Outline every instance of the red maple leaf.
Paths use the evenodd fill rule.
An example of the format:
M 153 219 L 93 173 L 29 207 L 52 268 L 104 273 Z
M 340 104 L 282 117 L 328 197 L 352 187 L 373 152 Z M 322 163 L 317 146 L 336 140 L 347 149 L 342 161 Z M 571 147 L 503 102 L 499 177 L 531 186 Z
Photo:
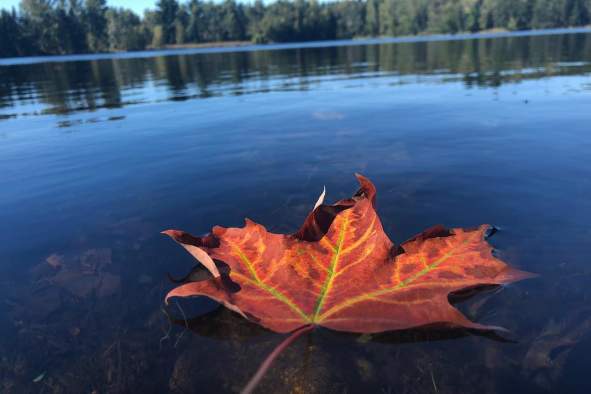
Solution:
M 195 237 L 183 231 L 169 230 L 163 231 L 184 247 L 212 273 L 212 279 L 184 284 L 170 291 L 166 298 L 177 297 L 206 296 L 219 302 L 249 319 L 273 331 L 287 333 L 302 327 L 320 326 L 336 330 L 361 333 L 373 333 L 431 325 L 445 325 L 480 330 L 498 329 L 470 321 L 448 302 L 450 293 L 486 285 L 500 285 L 530 277 L 532 274 L 512 268 L 494 256 L 485 236 L 490 226 L 484 224 L 474 229 L 432 227 L 400 245 L 395 245 L 384 232 L 375 208 L 376 188 L 367 178 L 357 175 L 361 188 L 353 197 L 330 205 L 321 204 L 323 196 L 297 233 L 288 235 L 270 233 L 261 225 L 247 219 L 244 228 L 214 227 L 209 236 Z M 226 263 L 230 271 L 222 275 L 214 259 Z

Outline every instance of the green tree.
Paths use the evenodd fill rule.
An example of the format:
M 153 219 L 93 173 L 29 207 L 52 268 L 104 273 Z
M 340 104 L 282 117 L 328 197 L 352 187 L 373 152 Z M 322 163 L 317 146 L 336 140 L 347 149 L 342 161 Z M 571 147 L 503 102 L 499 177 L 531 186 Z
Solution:
M 20 47 L 21 35 L 20 28 L 17 17 L 16 11 L 14 9 L 10 12 L 5 10 L 0 10 L 0 38 L 0 57 L 11 57 L 18 56 L 22 54 Z
M 242 6 L 237 4 L 234 0 L 226 0 L 222 5 L 221 14 L 222 12 L 222 39 L 227 40 L 242 40 L 245 38 L 246 30 L 246 21 Z
M 159 0 L 156 4 L 156 13 L 157 23 L 162 27 L 162 40 L 164 44 L 170 44 L 175 42 L 176 30 L 175 24 L 179 6 L 177 0 Z
M 367 0 L 366 5 L 366 33 L 371 36 L 375 36 L 379 35 L 380 31 L 379 6 L 379 0 Z
M 187 28 L 189 21 L 189 15 L 186 6 L 182 6 L 178 9 L 174 24 L 175 28 L 175 44 L 184 44 L 187 40 Z
M 591 14 L 590 16 L 591 6 L 591 1 L 587 2 L 584 0 L 569 0 L 566 4 L 566 17 L 565 24 L 572 26 L 583 26 L 589 24 L 591 20 Z
M 246 34 L 251 38 L 253 42 L 258 43 L 263 43 L 266 39 L 262 32 L 261 25 L 265 12 L 265 6 L 261 0 L 256 0 L 252 6 L 246 7 L 245 12 L 245 17 L 247 21 L 247 30 Z
M 379 18 L 379 34 L 386 36 L 392 36 L 396 35 L 398 22 L 397 17 L 397 5 L 396 0 L 383 0 L 378 4 Z
M 157 25 L 153 27 L 152 33 L 152 37 L 151 46 L 155 48 L 159 48 L 164 46 L 165 43 L 164 32 L 162 25 Z
M 495 27 L 494 10 L 495 4 L 495 0 L 483 0 L 480 7 L 479 11 L 480 17 L 479 30 L 486 30 L 491 29 Z
M 280 0 L 266 7 L 266 12 L 260 24 L 261 26 L 261 34 L 265 37 L 265 41 L 276 42 L 287 42 L 297 40 L 296 19 L 295 7 L 291 2 Z
M 532 23 L 532 28 L 552 28 L 560 26 L 564 8 L 561 6 L 562 0 L 537 0 L 533 10 Z
M 58 45 L 60 53 L 79 53 L 88 51 L 85 38 L 85 29 L 82 16 L 82 6 L 78 0 L 71 0 L 67 2 L 64 0 L 60 0 L 55 11 L 55 20 L 57 31 L 56 33 L 59 41 Z
M 84 9 L 84 20 L 86 31 L 86 40 L 89 50 L 93 52 L 104 51 L 108 49 L 107 19 L 106 14 L 107 9 L 106 0 L 85 0 Z
M 53 1 L 49 0 L 22 0 L 20 4 L 20 12 L 22 20 L 22 33 L 26 48 L 26 52 L 45 54 L 60 53 L 60 46 L 58 34 L 58 28 L 53 7 Z
M 361 0 L 353 0 L 351 1 L 339 1 L 334 7 L 334 12 L 336 16 L 336 36 L 339 38 L 349 38 L 365 35 L 365 28 L 364 24 L 365 20 L 365 2 Z
M 468 10 L 466 14 L 466 29 L 471 32 L 476 32 L 480 30 L 481 12 L 482 14 L 482 0 L 477 0 L 468 6 Z
M 141 17 L 128 10 L 107 7 L 106 0 L 21 0 L 19 11 L 0 11 L 0 56 L 93 52 L 109 50 L 128 50 L 141 49 L 150 44 L 155 48 L 171 44 L 233 40 L 251 40 L 255 42 L 279 42 L 349 38 L 366 35 L 406 35 L 426 32 L 451 33 L 499 28 L 510 29 L 551 28 L 565 26 L 581 26 L 591 23 L 591 0 L 337 0 L 333 1 L 305 0 L 278 0 L 267 3 L 257 0 L 253 4 L 232 0 L 217 1 L 209 0 L 167 0 L 156 0 L 155 9 L 145 11 Z
M 107 27 L 109 47 L 110 50 L 121 50 L 125 51 L 132 50 L 140 50 L 146 48 L 147 39 L 140 18 L 130 10 L 121 8 L 110 8 L 107 12 Z

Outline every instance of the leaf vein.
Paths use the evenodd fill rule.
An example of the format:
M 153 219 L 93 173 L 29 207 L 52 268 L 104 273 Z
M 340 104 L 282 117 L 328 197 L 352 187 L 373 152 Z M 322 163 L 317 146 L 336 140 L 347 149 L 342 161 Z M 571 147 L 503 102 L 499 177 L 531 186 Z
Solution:
M 323 285 L 319 296 L 317 300 L 315 310 L 311 320 L 314 322 L 316 321 L 319 315 L 327 295 L 330 291 L 335 275 L 342 248 L 345 238 L 346 231 L 348 226 L 348 219 L 349 211 L 346 211 L 343 216 L 343 223 L 341 229 L 340 229 L 336 247 L 335 247 L 331 262 L 326 279 Z
M 341 310 L 349 307 L 358 303 L 374 297 L 394 292 L 403 288 L 410 284 L 419 278 L 430 272 L 453 256 L 455 251 L 472 241 L 474 237 L 480 233 L 476 233 L 476 234 L 466 239 L 439 259 L 432 263 L 422 270 L 399 283 L 395 286 L 356 296 L 332 307 L 321 315 L 316 319 L 313 319 L 317 322 L 322 322 L 328 317 Z
M 251 261 L 237 245 L 231 244 L 233 250 L 244 264 L 249 272 L 252 276 L 252 279 L 247 277 L 246 276 L 236 272 L 230 273 L 230 277 L 232 274 L 241 276 L 249 281 L 256 286 L 272 295 L 277 299 L 285 304 L 304 319 L 306 322 L 309 321 L 309 316 L 304 313 L 301 308 L 285 295 L 275 288 L 261 281 L 256 272 Z

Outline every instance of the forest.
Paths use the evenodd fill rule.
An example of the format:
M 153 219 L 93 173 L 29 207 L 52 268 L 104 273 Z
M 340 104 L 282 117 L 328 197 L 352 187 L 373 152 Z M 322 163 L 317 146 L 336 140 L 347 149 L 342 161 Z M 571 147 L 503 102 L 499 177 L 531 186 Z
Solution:
M 520 30 L 583 26 L 589 25 L 591 17 L 591 0 L 343 0 L 320 2 L 315 0 L 238 2 L 234 0 L 219 2 L 192 0 L 181 2 L 174 0 L 157 0 L 154 8 L 139 15 L 128 9 L 111 7 L 103 0 L 22 0 L 18 9 L 0 10 L 0 57 L 140 50 L 178 45 L 232 41 L 262 43 L 341 39 L 365 37 L 474 32 L 497 29 L 508 30 Z

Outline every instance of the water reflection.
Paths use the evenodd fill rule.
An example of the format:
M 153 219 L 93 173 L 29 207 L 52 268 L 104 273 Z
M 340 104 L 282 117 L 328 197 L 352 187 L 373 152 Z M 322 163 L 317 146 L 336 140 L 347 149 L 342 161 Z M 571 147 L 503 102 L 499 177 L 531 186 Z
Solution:
M 390 44 L 342 47 L 310 48 L 276 51 L 260 51 L 153 57 L 146 59 L 110 59 L 0 66 L 0 119 L 34 114 L 66 114 L 78 111 L 91 111 L 101 108 L 117 108 L 129 105 L 167 100 L 184 100 L 224 95 L 236 95 L 283 90 L 308 90 L 311 85 L 330 80 L 357 78 L 397 77 L 402 84 L 405 76 L 430 76 L 429 82 L 461 80 L 468 87 L 497 87 L 503 84 L 558 75 L 575 75 L 591 71 L 591 34 L 567 34 L 561 35 Z

